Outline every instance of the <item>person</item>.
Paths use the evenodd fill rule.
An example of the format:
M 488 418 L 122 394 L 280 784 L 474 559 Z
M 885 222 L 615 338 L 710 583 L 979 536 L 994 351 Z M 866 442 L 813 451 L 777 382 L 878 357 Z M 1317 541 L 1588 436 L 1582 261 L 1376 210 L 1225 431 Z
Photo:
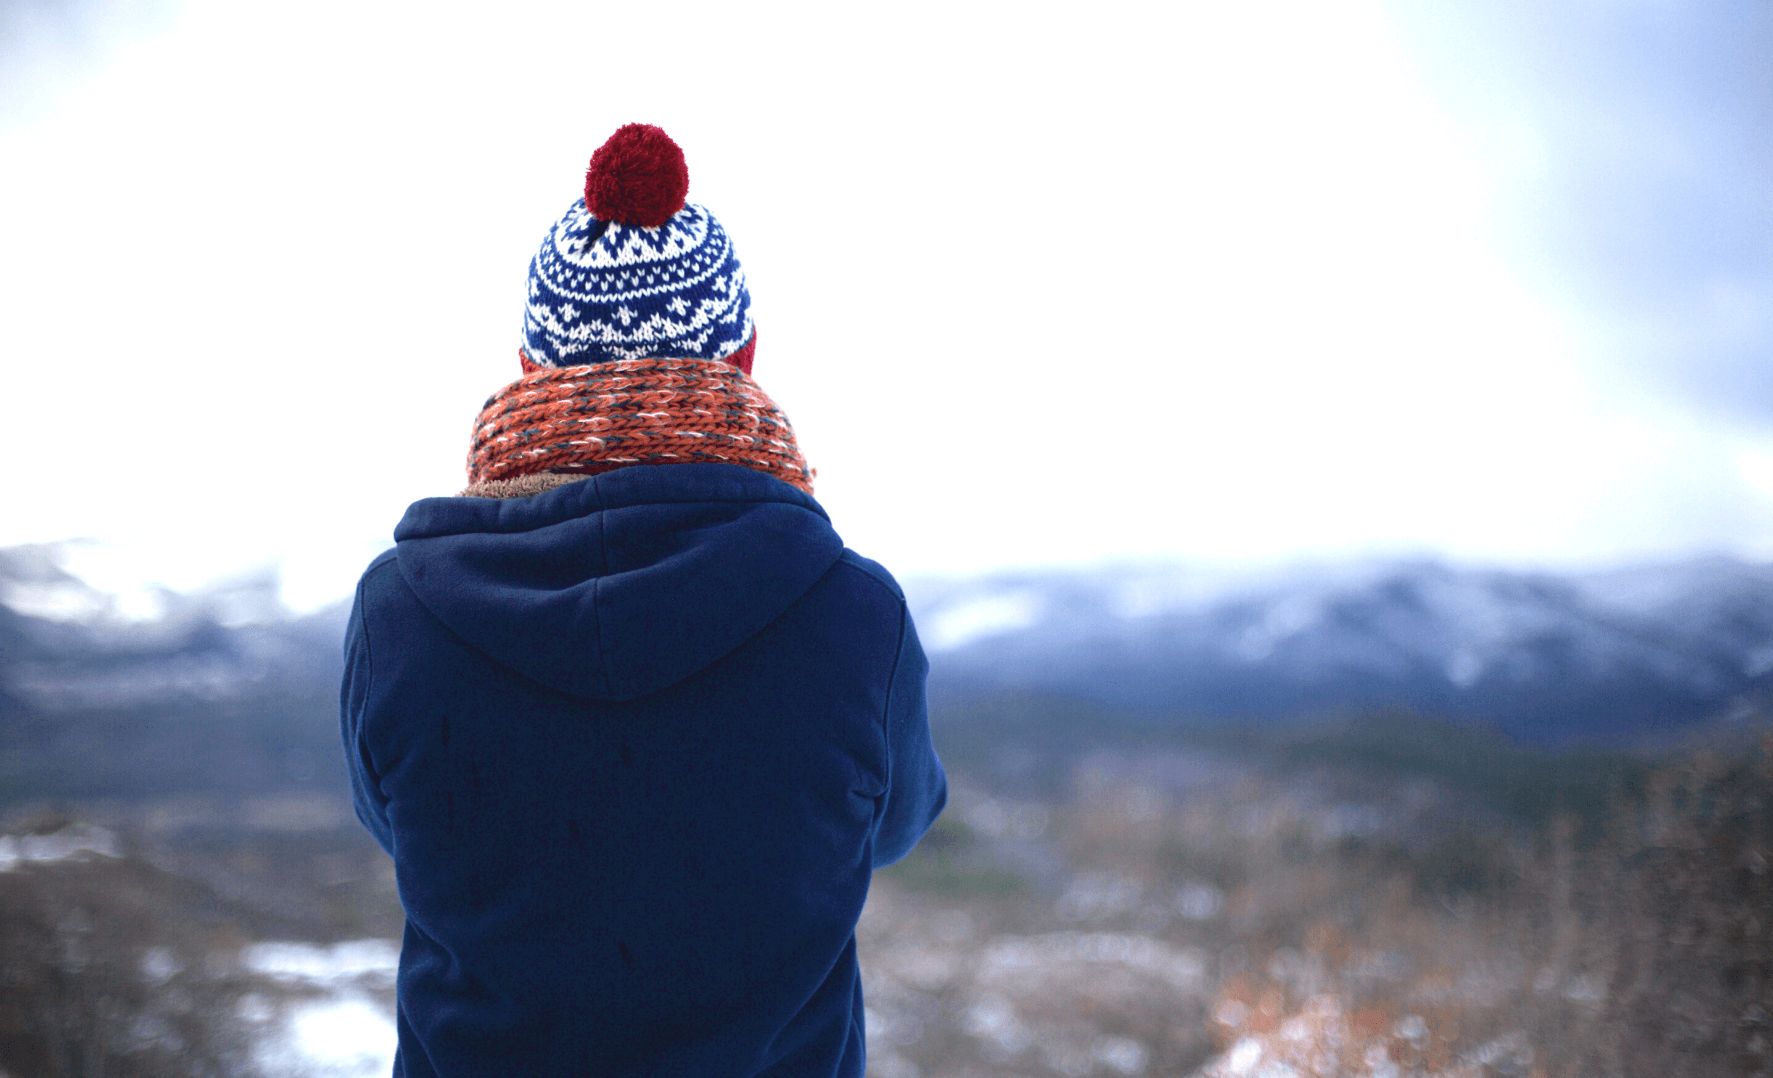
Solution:
M 489 398 L 473 429 L 465 491 L 411 504 L 395 532 L 396 543 L 363 573 L 349 620 L 341 701 L 342 733 L 358 816 L 394 861 L 406 922 L 398 975 L 396 1075 L 861 1076 L 864 1070 L 863 1004 L 854 932 L 874 870 L 905 855 L 944 808 L 947 779 L 929 738 L 925 660 L 901 590 L 886 569 L 845 548 L 820 505 L 788 419 L 751 377 L 756 345 L 747 281 L 725 232 L 706 208 L 690 203 L 682 151 L 656 126 L 623 126 L 592 157 L 583 195 L 550 230 L 530 266 L 519 378 Z

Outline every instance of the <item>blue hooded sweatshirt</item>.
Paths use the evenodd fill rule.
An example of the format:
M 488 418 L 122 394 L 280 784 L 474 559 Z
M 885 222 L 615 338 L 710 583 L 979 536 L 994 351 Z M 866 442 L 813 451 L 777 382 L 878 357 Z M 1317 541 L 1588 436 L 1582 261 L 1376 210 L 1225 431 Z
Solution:
M 928 736 L 925 662 L 899 587 L 882 567 L 845 549 L 816 500 L 773 478 L 732 464 L 631 466 L 520 499 L 432 498 L 412 504 L 395 533 L 397 544 L 364 572 L 348 628 L 342 730 L 359 817 L 394 859 L 407 922 L 398 976 L 398 1076 L 862 1076 L 863 1014 L 854 932 L 873 870 L 905 855 L 943 808 L 947 783 Z

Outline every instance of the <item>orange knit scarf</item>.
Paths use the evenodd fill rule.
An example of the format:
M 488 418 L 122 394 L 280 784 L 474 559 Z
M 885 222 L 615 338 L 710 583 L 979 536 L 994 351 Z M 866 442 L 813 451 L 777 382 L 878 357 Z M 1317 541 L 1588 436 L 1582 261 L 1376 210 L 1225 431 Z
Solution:
M 692 359 L 644 359 L 537 371 L 520 378 L 489 398 L 477 420 L 467 465 L 470 485 L 545 472 L 589 475 L 631 465 L 701 462 L 735 463 L 769 474 L 811 494 L 813 475 L 797 446 L 789 420 L 763 390 L 735 366 L 724 361 Z

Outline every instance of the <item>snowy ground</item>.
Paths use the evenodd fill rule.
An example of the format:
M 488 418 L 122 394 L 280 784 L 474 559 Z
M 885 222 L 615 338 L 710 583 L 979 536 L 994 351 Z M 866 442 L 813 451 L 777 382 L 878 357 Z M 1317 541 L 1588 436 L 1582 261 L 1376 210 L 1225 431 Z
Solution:
M 234 1015 L 252 1037 L 252 1062 L 259 1078 L 385 1078 L 392 1070 L 396 1039 L 392 999 L 400 949 L 397 940 L 358 939 L 325 946 L 296 942 L 260 942 L 240 950 L 238 970 L 265 982 L 265 989 L 239 997 Z M 114 861 L 124 856 L 118 834 L 89 823 L 76 823 L 47 834 L 0 835 L 0 874 L 34 866 L 101 859 Z M 175 980 L 187 966 L 167 946 L 148 949 L 140 964 L 139 975 L 155 992 L 178 992 Z M 149 1041 L 169 1036 L 167 1024 L 143 1018 L 139 1039 Z
M 396 1038 L 391 998 L 400 947 L 394 940 L 367 939 L 339 943 L 329 947 L 287 942 L 260 943 L 244 949 L 241 965 L 301 993 L 278 1001 L 256 992 L 241 999 L 238 1017 L 257 1031 L 255 1061 L 263 1078 L 385 1078 L 392 1070 Z

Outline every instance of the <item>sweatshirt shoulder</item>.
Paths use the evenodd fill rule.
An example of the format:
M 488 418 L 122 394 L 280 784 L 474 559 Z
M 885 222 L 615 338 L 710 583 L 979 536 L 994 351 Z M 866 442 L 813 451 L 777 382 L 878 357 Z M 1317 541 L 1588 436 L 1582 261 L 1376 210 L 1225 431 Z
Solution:
M 352 618 L 353 625 L 368 626 L 364 620 L 373 613 L 380 620 L 385 620 L 386 611 L 403 606 L 410 598 L 411 592 L 400 570 L 396 549 L 391 547 L 374 558 L 361 574 L 354 596 Z
M 838 561 L 833 568 L 833 572 L 845 572 L 866 580 L 883 589 L 900 605 L 905 601 L 902 589 L 891 573 L 878 563 L 860 555 L 846 547 L 842 552 Z
M 366 579 L 376 574 L 380 571 L 397 571 L 397 547 L 390 546 L 372 559 L 362 575 Z
M 397 548 L 391 547 L 376 556 L 369 564 L 361 575 L 358 587 L 359 601 L 373 593 L 384 590 L 399 580 L 400 576 L 397 558 Z

